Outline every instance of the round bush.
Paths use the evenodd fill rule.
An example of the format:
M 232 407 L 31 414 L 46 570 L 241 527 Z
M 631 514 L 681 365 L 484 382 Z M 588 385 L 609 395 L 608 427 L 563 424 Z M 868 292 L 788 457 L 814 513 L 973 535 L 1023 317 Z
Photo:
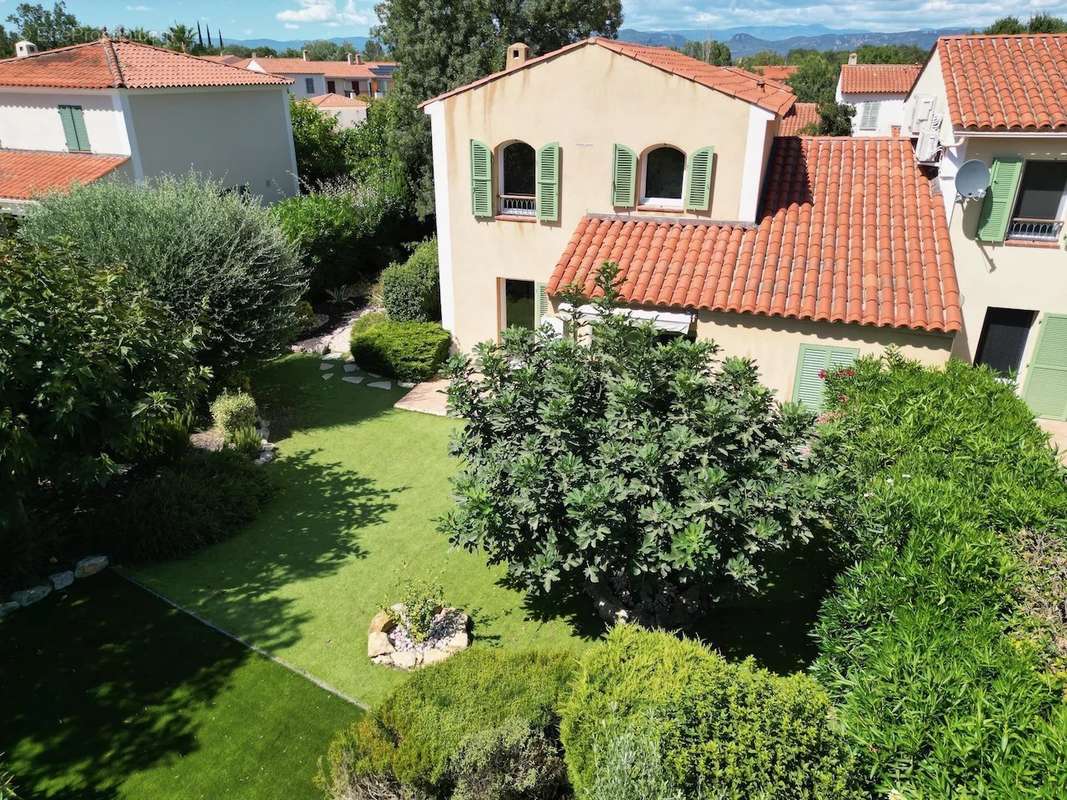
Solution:
M 589 797 L 603 770 L 597 758 L 604 751 L 605 732 L 634 726 L 658 742 L 667 780 L 687 797 L 706 796 L 789 798 L 793 800 L 850 800 L 868 797 L 857 758 L 832 726 L 830 700 L 814 680 L 801 674 L 782 677 L 757 668 L 751 660 L 733 664 L 695 642 L 680 640 L 671 635 L 622 625 L 615 627 L 604 642 L 589 649 L 582 658 L 573 693 L 563 708 L 561 730 L 570 778 L 579 799 Z
M 419 244 L 405 263 L 393 263 L 383 271 L 381 278 L 383 301 L 390 318 L 396 321 L 439 321 L 441 316 L 437 242 L 434 238 Z
M 214 423 L 223 433 L 228 438 L 232 437 L 238 429 L 251 427 L 255 427 L 257 412 L 257 406 L 252 396 L 244 392 L 221 394 L 211 405 L 211 412 Z
M 383 321 L 368 322 L 362 327 L 353 327 L 351 339 L 351 351 L 355 362 L 361 367 L 371 372 L 409 381 L 420 381 L 433 377 L 449 354 L 451 335 L 437 323 Z

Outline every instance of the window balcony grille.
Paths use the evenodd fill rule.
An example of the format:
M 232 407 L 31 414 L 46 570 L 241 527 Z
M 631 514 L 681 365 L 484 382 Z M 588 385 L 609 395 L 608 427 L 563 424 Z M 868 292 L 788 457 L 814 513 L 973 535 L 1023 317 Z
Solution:
M 1058 220 L 1039 219 L 1020 217 L 1014 217 L 1010 223 L 1007 239 L 1040 242 L 1054 242 L 1058 241 L 1062 231 L 1063 222 Z
M 501 214 L 515 216 L 536 216 L 536 197 L 531 195 L 500 194 L 499 197 L 500 202 L 499 206 Z

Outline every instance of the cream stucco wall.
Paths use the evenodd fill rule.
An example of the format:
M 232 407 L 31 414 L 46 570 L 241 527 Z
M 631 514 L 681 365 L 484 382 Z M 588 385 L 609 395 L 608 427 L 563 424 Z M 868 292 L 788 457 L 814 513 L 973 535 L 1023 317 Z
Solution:
M 117 93 L 96 91 L 90 92 L 6 89 L 0 92 L 0 147 L 8 149 L 41 150 L 63 152 L 67 151 L 66 139 L 58 109 L 60 105 L 81 106 L 92 153 L 129 155 L 131 150 L 121 109 L 117 103 Z
M 900 329 L 777 318 L 756 315 L 701 311 L 697 315 L 696 330 L 698 338 L 712 340 L 721 346 L 724 355 L 752 358 L 758 365 L 762 383 L 775 391 L 780 401 L 791 401 L 801 344 L 812 344 L 858 348 L 861 355 L 879 356 L 892 344 L 902 355 L 929 365 L 944 364 L 950 357 L 952 340 L 950 336 L 916 332 Z
M 443 299 L 454 298 L 454 315 L 445 310 L 458 347 L 468 349 L 479 341 L 495 338 L 499 330 L 499 280 L 507 278 L 547 282 L 582 214 L 614 212 L 611 203 L 613 144 L 622 143 L 640 154 L 658 144 L 671 144 L 687 153 L 712 144 L 716 152 L 710 212 L 691 216 L 734 221 L 741 215 L 746 152 L 752 146 L 763 156 L 769 115 L 749 104 L 594 45 L 588 45 L 431 105 L 427 110 L 433 121 L 439 229 L 444 219 L 449 230 L 438 232 L 441 245 Z M 560 221 L 552 224 L 478 219 L 471 214 L 469 140 L 481 140 L 497 151 L 501 145 L 519 138 L 536 149 L 551 141 L 560 143 Z M 630 210 L 632 216 L 683 216 L 682 212 Z M 751 141 L 749 119 L 758 116 L 759 141 Z M 445 197 L 449 209 L 439 208 Z
M 192 169 L 215 177 L 232 186 L 247 185 L 251 192 L 268 203 L 297 193 L 295 160 L 285 87 L 272 86 L 263 88 L 231 90 L 226 88 L 188 92 L 176 91 L 128 92 L 128 101 L 140 166 L 145 177 L 185 173 Z

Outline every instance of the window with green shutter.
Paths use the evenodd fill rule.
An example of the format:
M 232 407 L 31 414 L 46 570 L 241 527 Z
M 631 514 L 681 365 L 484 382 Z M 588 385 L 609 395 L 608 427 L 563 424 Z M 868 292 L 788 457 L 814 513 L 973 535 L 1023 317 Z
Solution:
M 60 105 L 58 109 L 63 127 L 67 148 L 71 152 L 90 152 L 91 148 L 85 124 L 83 110 L 81 106 Z
M 560 148 L 558 142 L 552 142 L 540 148 L 537 155 L 536 170 L 537 216 L 539 220 L 547 222 L 558 222 L 559 208 L 559 162 Z
M 1023 160 L 1016 157 L 995 157 L 990 172 L 991 182 L 985 196 L 979 217 L 976 235 L 981 242 L 1000 243 L 1004 241 L 1012 215 L 1023 166 Z
M 489 217 L 493 215 L 492 188 L 492 154 L 490 148 L 485 143 L 471 139 L 470 144 L 471 197 L 473 215 L 477 217 Z
M 623 145 L 615 144 L 613 151 L 613 170 L 612 203 L 613 207 L 633 207 L 635 203 L 637 164 L 637 155 L 633 150 Z
M 797 372 L 794 381 L 792 400 L 813 411 L 820 411 L 824 406 L 825 374 L 850 365 L 859 357 L 859 349 L 809 344 L 802 344 L 799 351 Z
M 685 208 L 689 210 L 707 211 L 709 209 L 714 160 L 714 147 L 709 146 L 698 149 L 689 156 L 689 162 L 687 184 L 685 195 Z
M 1067 315 L 1047 314 L 1041 319 L 1039 336 L 1026 379 L 1024 398 L 1036 416 L 1056 419 L 1067 419 Z
M 539 328 L 545 318 L 552 315 L 552 309 L 547 290 L 547 285 L 539 282 L 535 284 L 535 326 Z

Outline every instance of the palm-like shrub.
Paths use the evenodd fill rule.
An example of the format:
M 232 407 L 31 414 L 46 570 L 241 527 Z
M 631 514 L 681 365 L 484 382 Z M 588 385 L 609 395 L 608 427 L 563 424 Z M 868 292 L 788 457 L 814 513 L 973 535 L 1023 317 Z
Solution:
M 180 322 L 197 324 L 203 330 L 199 362 L 215 369 L 218 377 L 246 361 L 278 352 L 298 326 L 297 305 L 306 287 L 304 272 L 295 250 L 268 211 L 254 198 L 226 190 L 221 183 L 191 174 L 183 177 L 165 177 L 140 185 L 122 181 L 101 181 L 74 188 L 69 194 L 48 196 L 28 216 L 18 232 L 22 240 L 40 245 L 64 237 L 77 242 L 80 254 L 90 266 L 104 267 L 123 263 L 154 299 L 166 305 Z
M 701 608 L 717 600 L 760 590 L 769 554 L 811 541 L 821 530 L 831 503 L 829 485 L 808 445 L 814 437 L 813 416 L 794 406 L 781 406 L 759 381 L 755 364 L 738 358 L 719 359 L 715 344 L 677 339 L 663 344 L 652 326 L 638 326 L 612 311 L 614 267 L 601 271 L 601 312 L 591 323 L 589 345 L 541 331 L 507 330 L 499 343 L 482 343 L 472 357 L 458 356 L 450 362 L 449 404 L 468 422 L 453 441 L 453 453 L 463 460 L 453 486 L 459 501 L 440 526 L 454 545 L 485 551 L 490 562 L 507 564 L 512 579 L 532 592 L 586 589 L 595 595 L 607 592 L 627 606 L 658 613 L 682 607 Z

